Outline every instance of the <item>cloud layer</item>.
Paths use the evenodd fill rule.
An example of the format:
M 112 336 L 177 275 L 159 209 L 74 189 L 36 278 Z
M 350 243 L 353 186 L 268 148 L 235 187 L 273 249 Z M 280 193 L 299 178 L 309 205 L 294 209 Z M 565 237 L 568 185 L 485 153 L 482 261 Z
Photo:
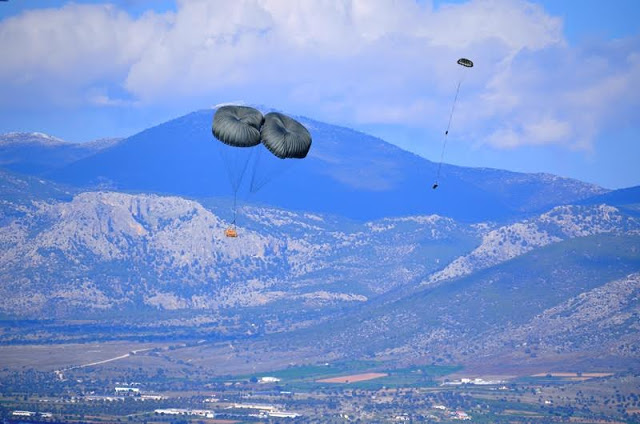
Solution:
M 429 2 L 417 4 L 414 0 L 235 0 L 178 0 L 176 12 L 159 14 L 150 12 L 134 18 L 115 6 L 70 4 L 60 9 L 33 10 L 0 22 L 0 46 L 4 54 L 0 75 L 0 108 L 75 107 L 84 105 L 122 107 L 180 103 L 194 107 L 209 99 L 210 104 L 241 98 L 250 103 L 265 104 L 335 122 L 359 124 L 395 124 L 441 130 L 446 122 L 457 82 L 464 77 L 455 123 L 458 132 L 480 144 L 508 150 L 524 145 L 559 145 L 581 150 L 590 150 L 597 135 L 618 122 L 632 121 L 631 112 L 639 106 L 640 78 L 640 41 L 631 39 L 578 47 L 566 45 L 561 20 L 547 14 L 542 7 L 520 0 L 476 0 L 434 9 Z M 471 57 L 477 66 L 466 71 L 454 63 L 460 56 Z

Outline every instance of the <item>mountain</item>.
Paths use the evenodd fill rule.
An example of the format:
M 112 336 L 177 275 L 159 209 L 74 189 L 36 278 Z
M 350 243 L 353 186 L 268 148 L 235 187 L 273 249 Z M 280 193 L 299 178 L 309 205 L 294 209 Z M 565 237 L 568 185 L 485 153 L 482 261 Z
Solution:
M 119 141 L 95 142 L 92 155 L 73 159 L 54 170 L 55 155 L 31 157 L 23 153 L 12 165 L 28 169 L 42 159 L 39 169 L 54 181 L 39 175 L 24 175 L 5 168 L 0 171 L 0 316 L 12 320 L 83 320 L 78 326 L 59 328 L 69 339 L 87 341 L 97 336 L 82 326 L 99 325 L 103 337 L 177 337 L 165 329 L 181 327 L 180 338 L 210 341 L 196 346 L 198 358 L 207 357 L 221 333 L 233 339 L 243 365 L 252 355 L 311 362 L 312 358 L 373 358 L 392 361 L 479 364 L 503 363 L 507 358 L 518 363 L 612 356 L 630 362 L 639 350 L 640 217 L 637 212 L 637 188 L 608 192 L 599 187 L 546 174 L 520 174 L 507 171 L 444 166 L 440 189 L 429 188 L 436 165 L 366 134 L 298 117 L 311 130 L 314 142 L 309 158 L 291 163 L 255 194 L 241 193 L 237 219 L 238 239 L 223 236 L 234 215 L 227 174 L 231 166 L 210 134 L 212 110 L 196 112 Z M 35 332 L 18 326 L 3 333 L 4 343 L 58 340 L 45 330 Z M 24 150 L 33 136 L 37 146 L 60 150 L 68 144 L 45 136 L 23 134 L 5 143 Z M 262 163 L 249 153 L 249 167 Z
M 309 307 L 366 301 L 370 297 L 409 283 L 469 249 L 478 237 L 475 229 L 438 216 L 389 219 L 364 224 L 347 222 L 343 219 L 260 207 L 246 207 L 242 209 L 239 239 L 229 239 L 222 233 L 229 224 L 197 202 L 181 198 L 101 192 L 87 192 L 76 195 L 70 202 L 36 203 L 27 213 L 0 228 L 0 277 L 3 299 L 0 303 L 0 312 L 38 316 L 135 306 L 143 308 L 212 310 L 237 306 L 248 307 L 265 305 L 284 310 L 291 303 Z
M 119 137 L 108 137 L 106 138 L 101 138 L 93 140 L 83 143 L 77 143 L 81 146 L 94 153 L 104 149 L 106 149 L 114 146 L 121 142 L 125 138 Z
M 387 217 L 436 214 L 467 222 L 508 219 L 542 211 L 561 204 L 570 203 L 605 192 L 602 188 L 574 180 L 542 174 L 524 174 L 496 170 L 443 166 L 440 188 L 432 191 L 431 186 L 437 164 L 402 150 L 377 138 L 346 128 L 297 117 L 311 132 L 313 140 L 311 151 L 305 160 L 279 161 L 266 186 L 252 194 L 240 187 L 241 202 L 256 202 L 289 209 L 341 215 L 352 219 L 369 220 Z M 47 177 L 67 184 L 116 190 L 153 192 L 198 198 L 232 195 L 227 172 L 234 164 L 220 152 L 220 143 L 211 135 L 212 110 L 201 110 L 141 132 L 124 140 L 115 146 L 51 172 Z M 251 161 L 246 175 L 252 175 L 269 154 L 265 152 L 260 161 Z
M 35 175 L 41 175 L 45 173 L 91 155 L 102 149 L 116 144 L 122 139 L 103 139 L 85 143 L 70 143 L 42 133 L 35 132 L 29 133 L 15 132 L 0 135 L 0 167 L 17 172 Z

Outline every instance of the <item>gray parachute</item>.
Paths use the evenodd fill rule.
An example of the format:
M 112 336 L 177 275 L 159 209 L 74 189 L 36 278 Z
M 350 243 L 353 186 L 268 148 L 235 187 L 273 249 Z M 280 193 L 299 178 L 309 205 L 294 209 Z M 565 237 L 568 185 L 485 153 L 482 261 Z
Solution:
M 216 112 L 214 116 L 212 128 L 213 135 L 222 142 L 231 146 L 238 147 L 251 147 L 259 144 L 261 138 L 260 133 L 260 129 L 264 121 L 262 113 L 256 109 L 244 106 L 221 106 Z
M 238 192 L 243 184 L 253 194 L 273 178 L 283 172 L 286 167 L 298 161 L 281 161 L 277 159 L 305 158 L 310 150 L 311 136 L 308 130 L 301 124 L 288 116 L 278 113 L 269 113 L 264 116 L 256 109 L 244 106 L 222 106 L 215 111 L 212 127 L 213 136 L 222 143 L 216 143 L 216 148 L 220 154 L 224 167 L 227 172 L 233 195 L 233 218 L 230 226 L 225 232 L 225 237 L 237 237 L 236 225 Z M 260 143 L 273 154 L 267 153 Z M 263 150 L 266 156 L 262 157 Z M 249 177 L 247 182 L 245 175 Z
M 308 130 L 301 124 L 297 121 L 285 115 L 276 112 L 272 112 L 265 115 L 265 119 L 261 131 L 261 137 L 263 145 L 272 153 L 276 156 L 282 159 L 291 158 L 305 158 L 310 150 L 311 144 L 311 136 Z

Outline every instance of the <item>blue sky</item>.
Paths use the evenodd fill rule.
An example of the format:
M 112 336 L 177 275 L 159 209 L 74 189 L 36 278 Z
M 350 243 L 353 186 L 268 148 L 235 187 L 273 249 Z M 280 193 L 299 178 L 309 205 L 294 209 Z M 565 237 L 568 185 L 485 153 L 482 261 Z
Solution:
M 0 132 L 41 131 L 75 143 L 109 136 L 125 136 L 183 114 L 220 103 L 235 102 L 273 106 L 294 115 L 301 115 L 366 131 L 431 160 L 439 160 L 442 139 L 457 82 L 463 78 L 444 161 L 464 166 L 491 167 L 529 172 L 548 172 L 616 188 L 640 184 L 640 17 L 640 2 L 628 0 L 543 0 L 530 2 L 521 0 L 331 0 L 323 1 L 266 0 L 112 1 L 12 0 L 0 3 L 0 45 L 4 59 L 0 71 Z M 468 71 L 454 64 L 460 56 L 471 57 L 477 65 Z

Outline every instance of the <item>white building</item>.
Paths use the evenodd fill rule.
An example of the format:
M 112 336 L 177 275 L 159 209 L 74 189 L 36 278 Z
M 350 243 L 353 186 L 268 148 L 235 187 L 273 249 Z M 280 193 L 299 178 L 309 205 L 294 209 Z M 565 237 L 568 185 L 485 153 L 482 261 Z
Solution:
M 146 395 L 142 395 L 141 398 L 143 400 L 162 400 L 166 399 L 166 397 L 161 395 L 154 395 L 148 394 Z
M 32 417 L 36 415 L 36 413 L 34 412 L 29 411 L 15 410 L 17 411 L 13 411 L 12 415 L 14 416 L 25 417 Z
M 462 411 L 456 411 L 453 417 L 453 419 L 460 420 L 471 420 L 471 416 L 469 416 L 466 412 Z
M 292 412 L 276 411 L 267 412 L 269 417 L 286 418 L 295 418 L 299 416 L 300 416 L 300 414 Z
M 265 376 L 266 377 L 262 377 L 259 379 L 259 383 L 276 383 L 281 381 L 281 379 L 275 377 Z
M 140 390 L 139 388 L 127 387 L 117 387 L 119 386 L 115 387 L 115 392 L 118 393 L 140 394 Z
M 255 409 L 263 411 L 276 411 L 280 408 L 276 407 L 278 406 L 259 404 L 246 404 L 234 403 L 234 404 L 228 407 L 227 409 Z
M 194 410 L 190 409 L 174 408 L 168 408 L 166 409 L 157 409 L 153 411 L 157 414 L 166 415 L 179 415 L 198 416 L 208 418 L 214 418 L 216 414 L 212 411 L 208 410 L 200 410 L 196 409 Z

